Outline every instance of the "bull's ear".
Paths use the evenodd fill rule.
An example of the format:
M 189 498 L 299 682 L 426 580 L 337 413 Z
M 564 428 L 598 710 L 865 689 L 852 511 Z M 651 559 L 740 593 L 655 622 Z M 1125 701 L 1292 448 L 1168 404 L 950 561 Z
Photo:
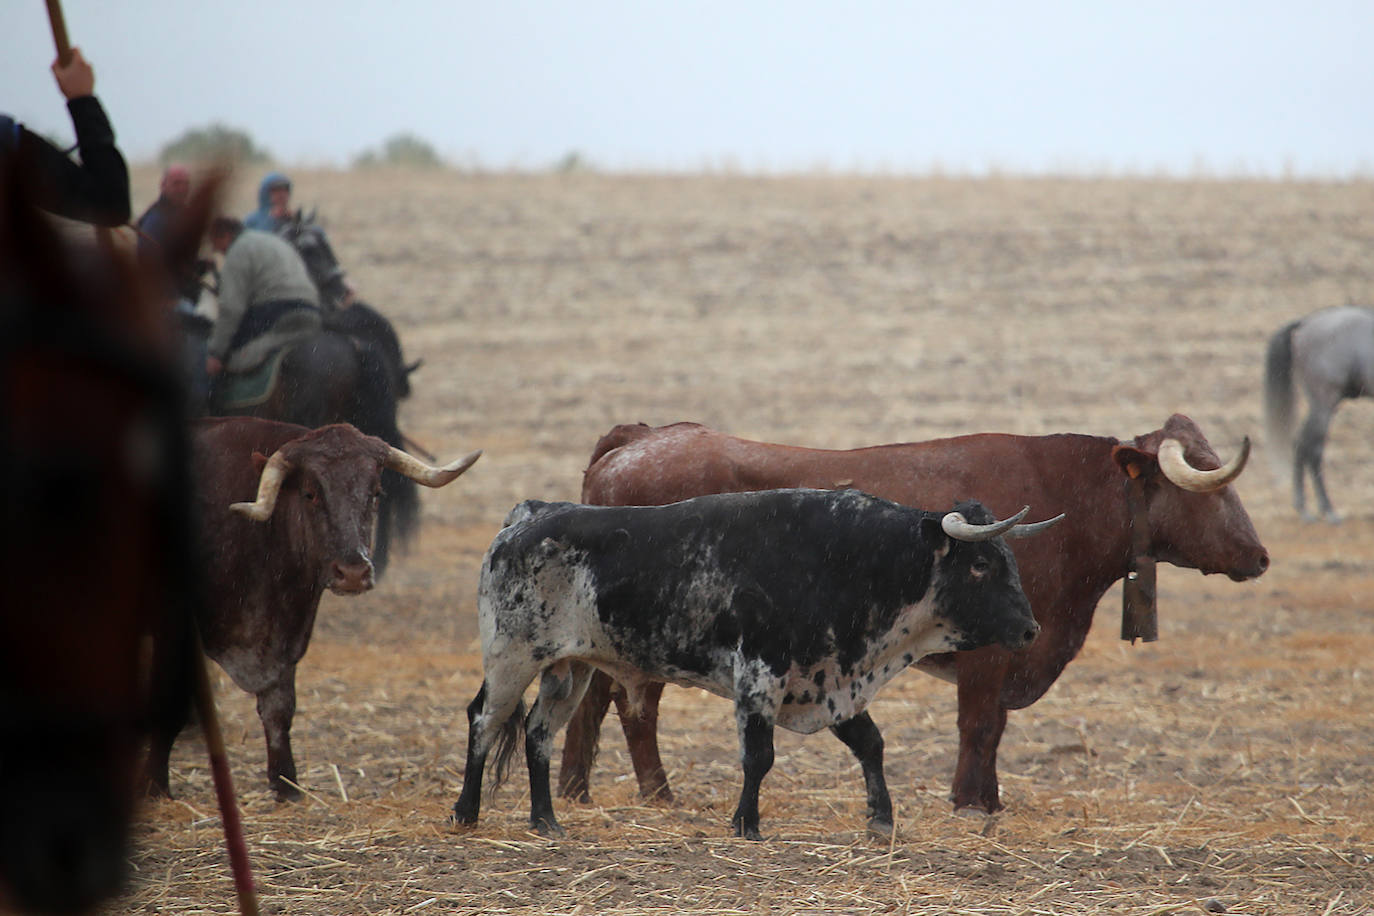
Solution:
M 269 460 L 268 456 L 264 455 L 260 452 L 255 450 L 252 454 L 251 459 L 256 472 L 260 475 Z
M 1124 445 L 1116 445 L 1112 451 L 1113 459 L 1127 477 L 1134 479 L 1139 477 L 1152 475 L 1158 468 L 1157 460 L 1155 456 L 1132 446 Z
M 944 530 L 942 523 L 942 516 L 934 515 L 922 518 L 921 527 L 922 540 L 930 545 L 936 556 L 943 556 L 949 546 L 950 539 Z

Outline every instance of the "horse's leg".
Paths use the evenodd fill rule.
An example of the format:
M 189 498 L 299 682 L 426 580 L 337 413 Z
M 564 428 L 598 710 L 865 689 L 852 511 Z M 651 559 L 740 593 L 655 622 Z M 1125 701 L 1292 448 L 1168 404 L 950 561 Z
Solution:
M 1318 511 L 1328 522 L 1337 523 L 1342 519 L 1334 509 L 1326 491 L 1322 463 L 1325 444 L 1338 399 L 1328 402 L 1310 397 L 1310 409 L 1298 435 L 1294 472 L 1295 507 L 1304 520 L 1314 519 L 1306 510 L 1303 488 L 1303 475 L 1305 470 L 1311 475 L 1314 493 L 1318 502 Z

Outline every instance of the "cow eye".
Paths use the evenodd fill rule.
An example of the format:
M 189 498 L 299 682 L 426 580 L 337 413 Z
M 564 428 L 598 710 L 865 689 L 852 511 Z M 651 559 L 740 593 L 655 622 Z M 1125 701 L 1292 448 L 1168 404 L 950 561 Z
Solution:
M 982 576 L 988 573 L 991 568 L 991 563 L 986 557 L 976 557 L 971 564 L 971 571 L 977 576 Z
M 317 502 L 318 498 L 318 491 L 312 487 L 308 487 L 303 490 L 303 495 L 306 500 L 312 503 Z

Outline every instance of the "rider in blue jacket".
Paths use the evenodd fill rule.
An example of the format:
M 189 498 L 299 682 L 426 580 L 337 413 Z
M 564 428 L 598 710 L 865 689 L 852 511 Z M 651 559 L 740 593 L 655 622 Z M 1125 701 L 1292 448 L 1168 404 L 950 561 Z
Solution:
M 264 176 L 260 184 L 258 196 L 258 209 L 247 215 L 244 221 L 245 228 L 275 233 L 290 216 L 290 207 L 291 181 L 285 174 L 273 171 Z

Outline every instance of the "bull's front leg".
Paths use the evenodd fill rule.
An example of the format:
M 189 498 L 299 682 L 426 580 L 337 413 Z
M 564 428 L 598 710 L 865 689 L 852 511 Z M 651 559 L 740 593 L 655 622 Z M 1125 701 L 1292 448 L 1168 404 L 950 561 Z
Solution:
M 295 669 L 292 665 L 277 681 L 256 694 L 258 713 L 263 725 L 267 747 L 267 772 L 269 785 L 275 791 L 278 801 L 293 801 L 302 798 L 302 793 L 297 787 L 297 773 L 290 742 L 290 731 L 296 706 L 294 679 Z
M 997 751 L 1006 725 L 1007 713 L 1000 696 L 1004 679 L 1004 668 L 995 668 L 996 674 L 979 666 L 975 658 L 967 659 L 960 657 L 957 680 L 959 749 L 951 796 L 955 809 L 980 809 L 990 815 L 1002 808 L 996 769 Z M 975 656 L 982 653 L 960 653 L 961 656 Z
M 880 732 L 868 713 L 864 712 L 831 728 L 832 732 L 851 750 L 861 765 L 866 787 L 868 814 L 868 831 L 883 836 L 889 836 L 894 829 L 892 804 L 883 769 L 883 757 L 884 743 Z

